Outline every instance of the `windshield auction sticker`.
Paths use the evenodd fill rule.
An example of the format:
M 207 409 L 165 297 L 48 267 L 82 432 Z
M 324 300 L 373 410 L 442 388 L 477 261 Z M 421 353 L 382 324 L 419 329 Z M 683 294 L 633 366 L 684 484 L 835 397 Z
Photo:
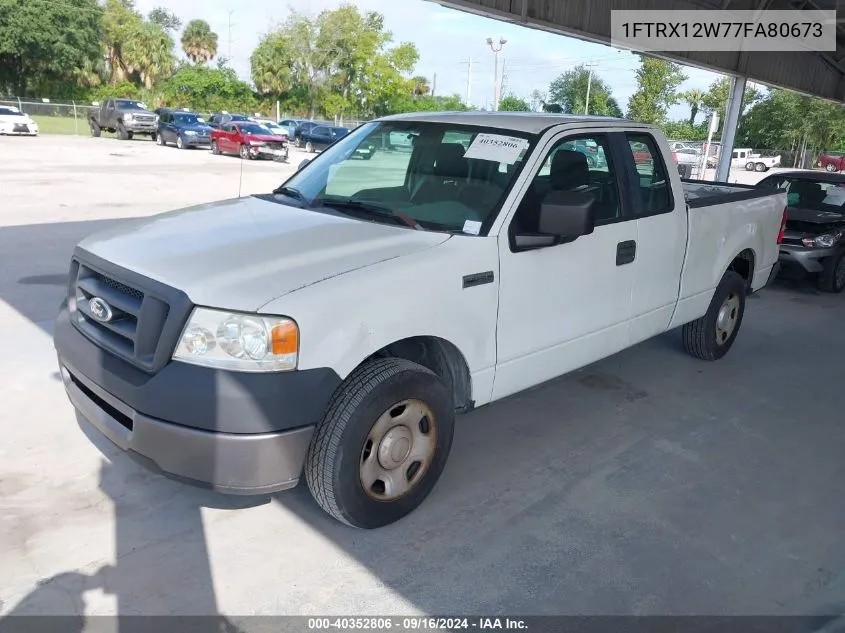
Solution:
M 485 160 L 502 163 L 510 165 L 516 163 L 528 148 L 529 142 L 525 139 L 502 135 L 483 133 L 479 133 L 464 154 L 465 158 Z
M 836 51 L 836 10 L 611 10 L 611 46 L 645 51 Z

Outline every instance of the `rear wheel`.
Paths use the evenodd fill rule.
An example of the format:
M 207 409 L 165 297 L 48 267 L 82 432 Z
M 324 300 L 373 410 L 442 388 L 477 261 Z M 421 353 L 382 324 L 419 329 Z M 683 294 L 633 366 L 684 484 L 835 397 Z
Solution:
M 756 163 L 755 168 L 757 172 L 766 172 L 769 168 L 764 164 L 765 163 L 760 162 Z
M 837 170 L 836 166 L 832 163 L 828 163 L 825 168 L 826 171 L 831 172 L 836 172 Z
M 690 355 L 703 360 L 713 361 L 722 358 L 732 346 L 740 328 L 744 312 L 747 287 L 745 280 L 736 272 L 727 271 L 717 287 L 707 312 L 704 316 L 683 326 L 683 338 L 685 349 Z
M 841 250 L 838 254 L 827 258 L 822 261 L 823 269 L 818 278 L 818 286 L 820 291 L 832 293 L 841 293 L 845 288 L 845 250 Z
M 306 481 L 317 503 L 327 512 L 340 521 L 355 527 L 371 529 L 389 524 L 405 516 L 418 507 L 433 489 L 443 470 L 451 447 L 455 412 L 449 391 L 439 377 L 425 367 L 403 359 L 383 358 L 369 361 L 354 370 L 333 397 L 323 421 L 318 424 L 306 457 L 305 468 Z
M 99 125 L 96 121 L 90 120 L 90 131 L 92 137 L 100 137 L 101 133 L 101 129 Z
M 747 164 L 746 162 L 745 169 L 748 171 L 754 171 L 755 167 L 755 164 L 752 162 L 748 162 Z

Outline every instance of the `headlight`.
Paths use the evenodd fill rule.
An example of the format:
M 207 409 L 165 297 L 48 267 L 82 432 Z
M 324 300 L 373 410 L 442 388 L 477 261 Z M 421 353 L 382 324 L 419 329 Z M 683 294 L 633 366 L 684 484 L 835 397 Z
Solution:
M 250 141 L 249 145 L 250 144 L 252 146 L 262 146 L 266 145 L 266 143 L 261 141 Z
M 296 368 L 298 358 L 299 332 L 295 322 L 285 317 L 240 313 L 234 313 L 203 308 L 195 308 L 179 340 L 173 359 L 188 363 L 227 370 L 250 372 L 267 372 L 292 370 Z
M 124 121 L 132 121 L 134 117 L 133 114 L 129 113 L 128 113 L 124 115 Z
M 190 136 L 194 136 L 198 134 L 197 133 L 195 130 L 185 130 L 185 134 Z
M 829 248 L 835 246 L 841 239 L 845 232 L 841 231 L 835 231 L 837 232 L 828 233 L 816 236 L 806 236 L 802 238 L 802 244 L 807 248 Z

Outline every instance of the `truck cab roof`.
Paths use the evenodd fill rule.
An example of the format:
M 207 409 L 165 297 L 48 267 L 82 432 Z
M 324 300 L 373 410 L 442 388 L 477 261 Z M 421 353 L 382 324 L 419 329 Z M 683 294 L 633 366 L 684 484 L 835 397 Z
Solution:
M 539 134 L 553 127 L 564 124 L 597 124 L 602 126 L 643 129 L 655 129 L 652 125 L 635 122 L 620 118 L 611 117 L 545 113 L 521 112 L 452 111 L 413 113 L 391 115 L 378 120 L 385 121 L 413 121 L 471 125 L 518 131 L 528 133 Z

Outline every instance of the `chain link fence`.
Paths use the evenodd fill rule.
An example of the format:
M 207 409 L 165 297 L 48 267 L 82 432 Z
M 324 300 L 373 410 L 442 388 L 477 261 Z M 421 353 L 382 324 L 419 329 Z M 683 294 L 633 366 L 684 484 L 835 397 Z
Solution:
M 43 100 L 38 101 L 15 98 L 0 98 L 0 105 L 13 106 L 28 115 L 38 123 L 40 133 L 53 134 L 76 134 L 85 135 L 89 134 L 88 121 L 89 112 L 96 107 L 88 103 L 55 103 Z

